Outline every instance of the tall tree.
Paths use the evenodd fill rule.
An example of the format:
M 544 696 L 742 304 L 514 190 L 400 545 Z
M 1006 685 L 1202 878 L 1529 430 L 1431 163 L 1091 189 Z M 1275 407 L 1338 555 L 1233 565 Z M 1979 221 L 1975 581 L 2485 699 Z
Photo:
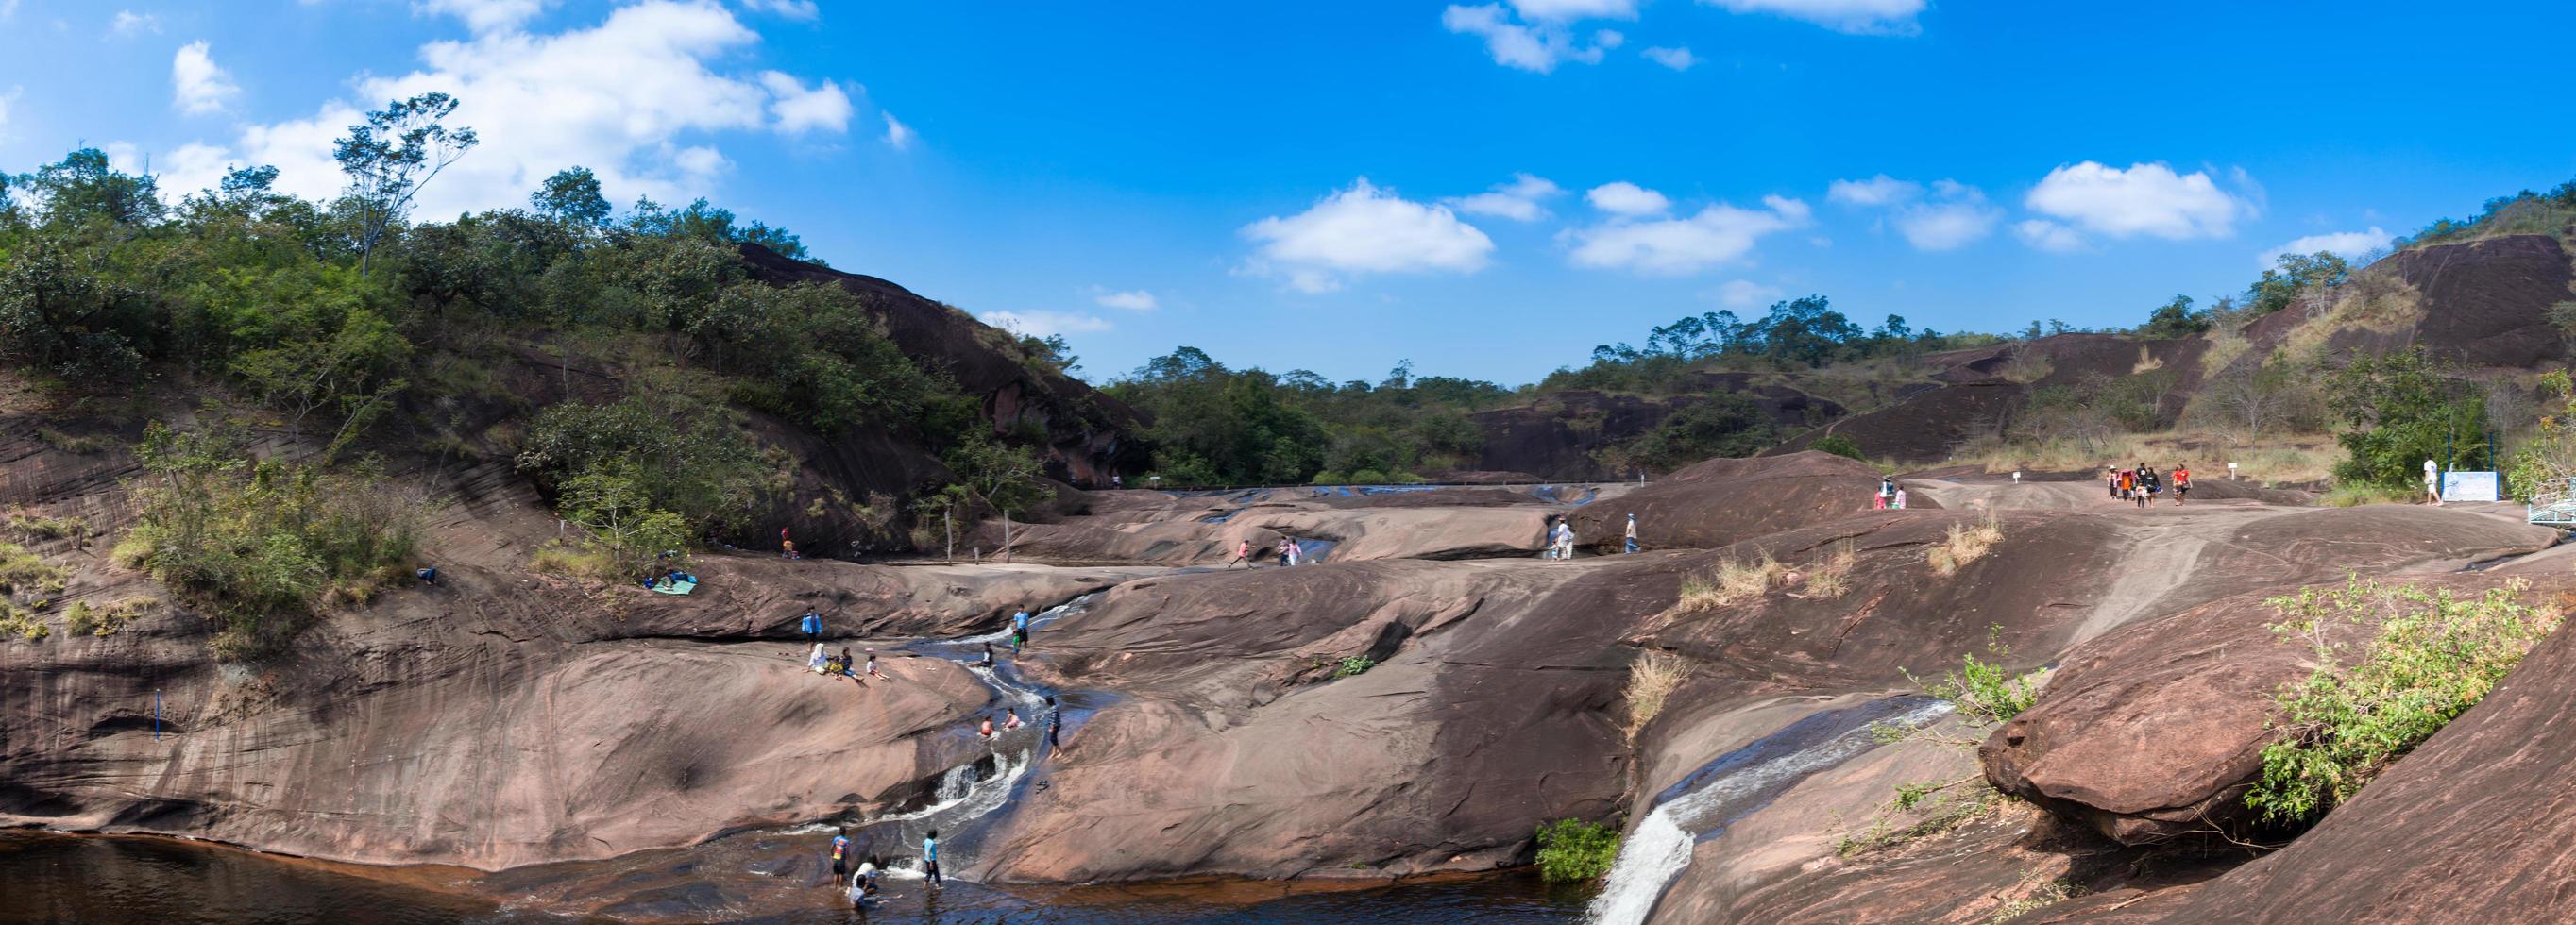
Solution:
M 334 157 L 349 180 L 346 195 L 355 212 L 361 275 L 367 275 L 373 250 L 407 210 L 423 187 L 480 141 L 471 127 L 448 128 L 442 121 L 453 113 L 460 102 L 444 92 L 431 92 L 391 103 L 385 110 L 368 113 L 364 122 L 351 126 L 348 135 L 336 140 Z
M 549 177 L 531 197 L 531 205 L 540 214 L 561 223 L 595 228 L 605 226 L 611 211 L 610 203 L 602 194 L 600 184 L 591 170 L 585 167 L 575 166 L 560 171 Z

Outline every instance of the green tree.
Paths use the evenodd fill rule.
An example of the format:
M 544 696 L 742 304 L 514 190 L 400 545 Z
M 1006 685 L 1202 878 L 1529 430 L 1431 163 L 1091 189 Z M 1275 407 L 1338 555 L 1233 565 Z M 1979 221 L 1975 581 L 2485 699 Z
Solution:
M 364 121 L 349 128 L 347 135 L 335 140 L 334 156 L 348 180 L 345 197 L 354 215 L 360 274 L 367 275 L 374 250 L 400 220 L 423 187 L 480 142 L 472 128 L 445 126 L 442 121 L 453 114 L 460 101 L 440 91 L 391 102 L 386 109 L 367 113 Z
M 2274 268 L 2264 270 L 2262 276 L 2250 286 L 2246 296 L 2246 309 L 2251 316 L 2260 317 L 2289 307 L 2301 297 L 2340 285 L 2349 277 L 2350 268 L 2343 259 L 2329 252 L 2322 251 L 2312 254 L 2285 253 L 2278 257 Z
M 0 358 L 34 366 L 70 381 L 87 384 L 127 384 L 138 373 L 157 339 L 160 318 L 149 294 L 114 282 L 104 274 L 103 260 L 97 255 L 76 255 L 49 234 L 40 233 L 30 245 L 9 252 L 0 268 Z
M 990 508 L 1003 512 L 1024 511 L 1055 496 L 1054 489 L 1046 483 L 1042 464 L 1028 448 L 1007 446 L 980 436 L 968 436 L 942 456 L 942 461 L 959 480 L 959 484 L 974 498 Z
M 2148 320 L 2140 329 L 2140 333 L 2149 337 L 2173 339 L 2207 331 L 2212 325 L 2207 313 L 2193 311 L 2193 301 L 2189 296 L 2177 294 L 2167 303 L 2153 310 Z
M 591 170 L 585 167 L 575 166 L 559 171 L 547 178 L 536 192 L 531 195 L 531 206 L 541 215 L 556 222 L 587 228 L 605 228 L 612 210 L 609 202 L 602 194 L 600 184 Z
M 2420 483 L 2422 462 L 2432 460 L 2450 470 L 2483 470 L 2491 468 L 2483 435 L 2486 430 L 2486 405 L 2477 389 L 2467 381 L 2447 376 L 2419 351 L 2409 351 L 2357 359 L 2332 375 L 2328 391 L 2331 410 L 2348 428 L 2336 436 L 2347 457 L 2334 466 L 2337 481 L 2404 490 Z
M 142 226 L 158 220 L 163 212 L 154 177 L 127 175 L 114 169 L 105 153 L 93 148 L 82 148 L 69 153 L 62 161 L 44 166 L 21 179 L 22 185 L 34 192 L 43 205 L 48 223 L 77 224 L 94 221 L 121 226 Z

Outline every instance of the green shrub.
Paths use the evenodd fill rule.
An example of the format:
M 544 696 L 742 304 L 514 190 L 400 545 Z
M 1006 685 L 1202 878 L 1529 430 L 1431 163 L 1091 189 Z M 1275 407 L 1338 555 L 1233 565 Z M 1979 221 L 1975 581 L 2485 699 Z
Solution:
M 1937 681 L 1927 684 L 1907 673 L 1929 695 L 1952 703 L 1963 718 L 1978 726 L 1995 726 L 2010 720 L 2033 705 L 2040 691 L 2039 674 L 2017 675 L 1999 663 L 2011 653 L 2000 641 L 2000 626 L 1991 627 L 1987 649 L 1994 661 L 1982 661 L 1973 653 L 1963 654 L 1961 668 Z
M 147 474 L 134 485 L 140 508 L 136 524 L 114 554 L 163 582 L 224 626 L 215 644 L 228 655 L 256 655 L 284 645 L 320 610 L 343 601 L 362 601 L 387 584 L 407 578 L 430 504 L 418 491 L 366 469 L 334 471 L 275 460 L 255 460 L 242 455 L 223 434 L 179 434 L 155 422 L 136 451 Z
M 2305 680 L 2284 686 L 2273 698 L 2280 737 L 2264 749 L 2262 777 L 2245 799 L 2267 821 L 2308 823 L 2355 795 L 2377 775 L 2486 696 L 2562 619 L 2555 606 L 2534 607 L 2521 602 L 2529 583 L 2519 580 L 2472 597 L 2414 585 L 2386 586 L 2356 577 L 2341 588 L 2312 588 L 2268 601 L 2283 619 L 2272 627 L 2283 635 L 2304 639 L 2314 648 L 2320 664 Z M 2357 654 L 2328 641 L 2333 624 L 2359 625 L 2373 634 Z
M 17 608 L 4 599 L 0 599 L 0 636 L 14 635 L 29 641 L 40 640 L 51 634 L 51 630 L 35 613 Z
M 2328 391 L 2337 414 L 2350 428 L 2337 436 L 2347 456 L 2333 468 L 2337 483 L 2366 483 L 2396 489 L 2421 488 L 2424 460 L 2444 461 L 2453 470 L 2480 471 L 2489 468 L 2486 443 L 2478 436 L 2486 432 L 2486 405 L 2482 394 L 2464 380 L 2446 376 L 2417 350 L 2357 360 L 2333 376 Z
M 639 494 L 644 508 L 671 512 L 703 529 L 724 530 L 743 526 L 768 508 L 785 488 L 774 454 L 758 440 L 729 422 L 715 404 L 681 397 L 630 398 L 611 404 L 562 403 L 546 408 L 533 420 L 516 461 L 517 468 L 532 475 L 569 514 L 572 506 L 565 498 L 582 479 L 620 481 L 619 496 Z
M 1810 449 L 1842 456 L 1857 460 L 1868 461 L 1866 456 L 1856 441 L 1847 436 L 1839 434 L 1829 434 L 1811 443 Z
M 1349 677 L 1362 674 L 1376 666 L 1377 662 L 1364 656 L 1351 656 L 1341 659 L 1335 672 L 1335 677 Z
M 1570 818 L 1539 826 L 1535 832 L 1539 847 L 1536 858 L 1543 879 L 1552 882 L 1577 882 L 1600 879 L 1610 871 L 1616 858 L 1621 840 L 1619 831 L 1609 826 Z
M 67 586 L 68 574 L 65 570 L 47 563 L 40 557 L 17 545 L 0 543 L 0 596 L 24 594 L 54 594 L 62 592 Z

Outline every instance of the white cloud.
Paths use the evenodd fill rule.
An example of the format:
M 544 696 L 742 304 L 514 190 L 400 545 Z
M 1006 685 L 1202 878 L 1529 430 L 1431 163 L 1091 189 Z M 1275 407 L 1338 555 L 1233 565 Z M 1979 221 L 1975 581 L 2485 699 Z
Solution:
M 1866 180 L 1837 180 L 1829 185 L 1827 200 L 1848 206 L 1886 209 L 1886 220 L 1916 249 L 1926 251 L 1949 251 L 1990 235 L 2003 216 L 1977 188 L 1946 179 L 1931 183 L 1927 197 L 1925 185 L 1880 174 Z
M 1285 217 L 1268 217 L 1242 227 L 1239 234 L 1258 244 L 1255 257 L 1244 266 L 1245 273 L 1283 277 L 1299 291 L 1320 292 L 1339 288 L 1343 274 L 1432 271 L 1471 273 L 1485 268 L 1495 245 L 1482 231 L 1459 219 L 1449 207 L 1406 200 L 1361 178 L 1348 189 L 1335 192 L 1304 212 Z
M 1599 225 L 1568 231 L 1565 237 L 1574 243 L 1570 259 L 1576 266 L 1630 270 L 1650 274 L 1683 275 L 1744 257 L 1762 236 L 1805 224 L 1811 210 L 1800 200 L 1765 196 L 1766 210 L 1748 210 L 1721 203 L 1709 206 L 1690 217 L 1645 221 L 1621 218 Z
M 1533 25 L 1516 22 L 1503 6 L 1492 3 L 1474 6 L 1448 5 L 1442 16 L 1443 26 L 1453 33 L 1474 35 L 1483 38 L 1495 63 L 1538 73 L 1549 73 L 1561 62 L 1599 63 L 1606 49 L 1624 42 L 1624 36 L 1612 30 L 1600 30 L 1595 36 L 1595 45 L 1580 46 L 1561 24 L 1544 22 Z
M 793 20 L 811 21 L 817 19 L 820 14 L 819 6 L 812 0 L 743 0 L 743 6 L 749 10 L 769 13 Z
M 830 80 L 819 81 L 810 89 L 794 76 L 772 69 L 761 74 L 761 83 L 772 95 L 771 109 L 777 131 L 786 134 L 800 134 L 820 127 L 837 133 L 845 130 L 854 108 L 847 94 Z
M 160 20 L 156 14 L 138 14 L 130 10 L 120 10 L 111 18 L 110 31 L 117 36 L 129 37 L 146 33 L 158 34 L 161 30 Z
M 1909 200 L 1921 194 L 1922 184 L 1895 179 L 1883 173 L 1866 180 L 1835 180 L 1829 184 L 1827 200 L 1837 204 L 1865 207 L 1885 206 Z
M 1566 21 L 1589 18 L 1635 19 L 1637 15 L 1637 0 L 1510 0 L 1511 5 L 1523 18 L 1534 21 Z
M 1711 294 L 1720 303 L 1731 308 L 1747 308 L 1765 305 L 1778 300 L 1785 295 L 1784 291 L 1777 287 L 1740 279 L 1726 282 L 1717 287 Z
M 2288 254 L 2313 254 L 2319 252 L 2330 252 L 2349 261 L 2388 247 L 2394 238 L 2379 226 L 2371 226 L 2366 231 L 2334 233 L 2304 236 L 2263 252 L 2258 257 L 2258 266 L 2263 269 L 2273 269 L 2281 256 Z
M 1670 208 L 1671 202 L 1663 194 L 1626 181 L 1616 181 L 1592 189 L 1586 193 L 1586 201 L 1597 209 L 1619 215 L 1635 217 L 1661 214 Z
M 1551 181 L 1526 173 L 1516 173 L 1511 183 L 1497 185 L 1487 192 L 1443 201 L 1457 210 L 1469 214 L 1504 218 L 1524 222 L 1536 221 L 1549 215 L 1541 201 L 1562 194 L 1563 190 Z
M 831 128 L 830 93 L 817 88 L 781 110 L 766 75 L 720 74 L 711 65 L 737 57 L 760 39 L 730 12 L 708 0 L 648 0 L 617 8 L 597 25 L 541 35 L 504 28 L 420 47 L 421 69 L 389 76 L 359 76 L 349 98 L 326 103 L 308 118 L 248 126 L 230 152 L 234 163 L 276 165 L 280 190 L 318 199 L 336 193 L 342 180 L 331 156 L 333 140 L 384 102 L 436 90 L 452 94 L 462 102 L 447 124 L 476 128 L 483 142 L 423 191 L 419 212 L 435 219 L 468 210 L 516 205 L 548 175 L 575 164 L 592 168 L 614 202 L 645 196 L 676 204 L 707 193 L 731 164 L 710 136 L 726 132 Z M 189 190 L 164 183 L 173 195 Z
M 1097 305 L 1133 311 L 1153 311 L 1159 307 L 1159 300 L 1150 292 L 1137 290 L 1111 292 L 1100 290 L 1093 300 Z
M 912 128 L 896 119 L 889 111 L 881 114 L 886 127 L 884 139 L 888 145 L 898 150 L 909 150 L 918 138 L 917 134 Z
M 227 72 L 211 60 L 209 42 L 200 40 L 181 47 L 175 54 L 172 66 L 173 104 L 185 114 L 199 115 L 221 112 L 241 91 Z
M 1641 54 L 1655 63 L 1676 71 L 1685 71 L 1702 61 L 1686 47 L 1648 47 L 1641 50 Z
M 543 11 L 550 0 L 418 0 L 414 8 L 423 13 L 454 15 L 465 22 L 470 30 L 477 33 L 516 28 Z
M 2253 205 L 2218 188 L 2206 170 L 2182 175 L 2163 163 L 2139 163 L 2123 170 L 2088 161 L 2053 169 L 2025 198 L 2027 208 L 2057 220 L 2062 225 L 2115 238 L 2145 235 L 2175 240 L 2230 236 L 2237 218 L 2253 214 Z
M 1041 337 L 1072 333 L 1086 333 L 1106 331 L 1112 328 L 1110 322 L 1097 316 L 1040 310 L 1022 312 L 1005 310 L 982 312 L 979 317 L 987 323 L 1021 335 Z
M 2016 235 L 2032 248 L 2054 252 L 2072 252 L 2085 250 L 2088 246 L 2082 236 L 2073 229 L 2051 221 L 2040 219 L 2029 219 L 2016 224 L 2014 228 Z
M 1911 35 L 1920 30 L 1914 19 L 1926 6 L 1926 0 L 1701 0 L 1736 13 L 1772 14 L 1809 22 L 1846 33 Z

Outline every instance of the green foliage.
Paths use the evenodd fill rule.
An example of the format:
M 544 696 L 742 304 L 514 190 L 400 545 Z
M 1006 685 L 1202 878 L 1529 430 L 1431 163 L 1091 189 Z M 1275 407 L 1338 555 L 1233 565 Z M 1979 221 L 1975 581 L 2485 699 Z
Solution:
M 446 127 L 441 121 L 453 114 L 460 101 L 440 91 L 391 102 L 386 109 L 367 113 L 363 122 L 350 127 L 347 135 L 335 140 L 334 157 L 348 181 L 344 202 L 354 218 L 353 242 L 360 253 L 360 275 L 366 275 L 373 252 L 399 222 L 423 186 L 480 142 L 472 128 Z
M 2343 283 L 2349 275 L 2351 267 L 2340 257 L 2323 251 L 2312 254 L 2283 254 L 2277 258 L 2275 267 L 2264 270 L 2261 277 L 2246 292 L 2244 312 L 2251 317 L 2260 317 L 2289 307 L 2305 296 L 2323 292 Z
M 2576 223 L 2576 181 L 2569 181 L 2540 194 L 2526 189 L 2514 195 L 2487 200 L 2479 214 L 2464 220 L 2440 219 L 2408 238 L 2397 239 L 2391 246 L 2400 249 L 2502 235 L 2527 233 L 2563 235 L 2568 226 Z
M 1839 434 L 1829 434 L 1818 439 L 1811 444 L 1809 449 L 1838 455 L 1857 460 L 1868 461 L 1859 444 L 1850 437 Z
M 1990 345 L 2005 339 L 1994 335 L 1945 335 L 1929 329 L 1916 332 L 1902 317 L 1891 315 L 1876 329 L 1866 330 L 1834 309 L 1823 295 L 1776 302 L 1762 318 L 1747 322 L 1726 310 L 1691 316 L 1651 329 L 1642 349 L 1623 343 L 1595 346 L 1591 365 L 1579 370 L 1559 370 L 1540 383 L 1540 390 L 1582 389 L 1658 393 L 1696 392 L 1704 388 L 1693 373 L 1710 366 L 1741 368 L 1794 368 L 1888 357 L 1910 357 L 1933 351 Z
M 641 517 L 639 511 L 670 512 L 682 520 L 681 538 L 697 535 L 685 525 L 718 532 L 740 528 L 779 497 L 785 487 L 777 476 L 780 465 L 758 441 L 729 422 L 721 410 L 664 393 L 602 405 L 563 403 L 546 408 L 532 420 L 516 460 L 517 468 L 534 476 L 542 488 L 557 495 L 559 510 L 575 511 L 571 497 L 579 485 L 597 493 L 597 498 L 633 502 L 612 509 Z
M 2414 585 L 2385 586 L 2356 577 L 2341 588 L 2312 588 L 2268 601 L 2283 619 L 2273 629 L 2313 646 L 2319 665 L 2304 681 L 2286 685 L 2273 697 L 2279 737 L 2263 751 L 2263 775 L 2245 800 L 2268 821 L 2308 823 L 2348 800 L 2380 773 L 2490 693 L 2537 643 L 2559 627 L 2561 615 L 2554 606 L 2533 607 L 2521 601 L 2529 585 L 2521 579 L 2472 597 Z M 2331 641 L 2339 624 L 2357 626 L 2370 635 L 2357 653 Z
M 1357 676 L 1364 673 L 1377 665 L 1375 660 L 1362 656 L 1349 656 L 1341 659 L 1334 673 L 1336 678 Z
M 882 322 L 864 309 L 858 296 L 831 282 L 779 287 L 744 281 L 723 288 L 713 299 L 693 301 L 679 320 L 679 329 L 694 339 L 714 372 L 739 376 L 735 399 L 829 433 L 872 421 L 881 423 L 916 420 L 933 397 L 951 388 L 916 365 L 887 335 Z
M 227 434 L 177 432 L 155 422 L 136 452 L 146 474 L 133 485 L 140 507 L 137 522 L 119 548 L 119 558 L 154 576 L 224 626 L 217 647 L 236 656 L 272 651 L 291 639 L 314 615 L 338 600 L 366 600 L 378 587 L 405 578 L 430 505 L 418 490 L 363 469 L 341 472 L 243 455 Z
M 1963 654 L 1961 668 L 1929 684 L 1907 672 L 1907 676 L 1932 696 L 1952 703 L 1961 717 L 1973 725 L 1988 727 L 2007 722 L 2034 704 L 2040 692 L 2039 674 L 2021 675 L 2003 667 L 2002 660 L 2009 657 L 2011 651 L 2000 642 L 2001 629 L 2000 625 L 1990 628 L 1987 650 L 1992 661 L 1980 660 L 1975 653 Z
M 86 601 L 76 602 L 65 613 L 65 628 L 72 634 L 102 637 L 114 635 L 132 620 L 157 606 L 150 598 L 131 598 L 102 606 L 95 606 Z
M 43 205 L 45 223 L 58 226 L 98 224 L 135 227 L 159 219 L 163 209 L 153 177 L 124 174 L 113 169 L 106 154 L 97 149 L 84 147 L 70 153 L 62 160 L 19 178 L 18 184 L 35 193 Z
M 943 455 L 942 461 L 959 480 L 959 487 L 991 509 L 1005 511 L 1024 511 L 1053 497 L 1054 489 L 1043 479 L 1043 466 L 1028 448 L 1007 446 L 979 436 L 969 436 Z
M 2541 390 L 2544 401 L 2558 407 L 2539 416 L 2536 432 L 2514 454 L 2504 475 L 2507 487 L 2515 497 L 2527 503 L 2543 493 L 2568 491 L 2571 478 L 2576 478 L 2576 384 L 2566 370 L 2552 370 L 2542 376 Z
M 2448 470 L 2480 471 L 2491 468 L 2485 441 L 2486 407 L 2483 394 L 2467 381 L 2441 375 L 2441 370 L 2419 351 L 2410 351 L 2357 359 L 2332 376 L 2327 390 L 2331 409 L 2349 428 L 2336 436 L 2347 455 L 2333 469 L 2336 480 L 2399 489 L 2421 486 L 2423 461 L 2433 460 Z
M 0 267 L 0 359 L 31 366 L 70 380 L 101 380 L 130 385 L 150 353 L 157 352 L 162 332 L 154 328 L 158 312 L 148 294 L 108 279 L 104 253 L 76 254 L 53 236 L 39 236 L 31 246 L 9 251 Z
M 59 594 L 67 588 L 68 573 L 18 545 L 0 543 L 0 597 L 47 595 Z
M 2167 303 L 2155 309 L 2147 321 L 2138 331 L 2143 336 L 2172 339 L 2205 332 L 2212 326 L 2207 313 L 2193 311 L 2193 301 L 2189 296 L 2178 294 Z
M 604 227 L 608 222 L 612 208 L 593 172 L 585 167 L 575 166 L 560 171 L 548 177 L 530 197 L 531 207 L 544 217 L 565 224 L 591 228 Z
M 1548 882 L 1579 882 L 1596 880 L 1607 875 L 1615 862 L 1621 840 L 1618 830 L 1609 826 L 1568 817 L 1537 827 L 1536 838 L 1539 848 L 1535 857 L 1542 876 Z
M 568 478 L 558 499 L 558 508 L 565 518 L 589 532 L 594 552 L 603 557 L 614 575 L 633 574 L 665 552 L 688 549 L 691 537 L 687 521 L 677 514 L 655 507 L 652 498 L 641 488 L 629 467 L 614 466 L 591 469 Z
M 1717 391 L 1668 415 L 1655 429 L 1618 445 L 1594 452 L 1595 459 L 1614 472 L 1642 468 L 1669 471 L 1715 457 L 1749 457 L 1777 443 L 1778 431 L 1756 401 L 1739 393 Z

